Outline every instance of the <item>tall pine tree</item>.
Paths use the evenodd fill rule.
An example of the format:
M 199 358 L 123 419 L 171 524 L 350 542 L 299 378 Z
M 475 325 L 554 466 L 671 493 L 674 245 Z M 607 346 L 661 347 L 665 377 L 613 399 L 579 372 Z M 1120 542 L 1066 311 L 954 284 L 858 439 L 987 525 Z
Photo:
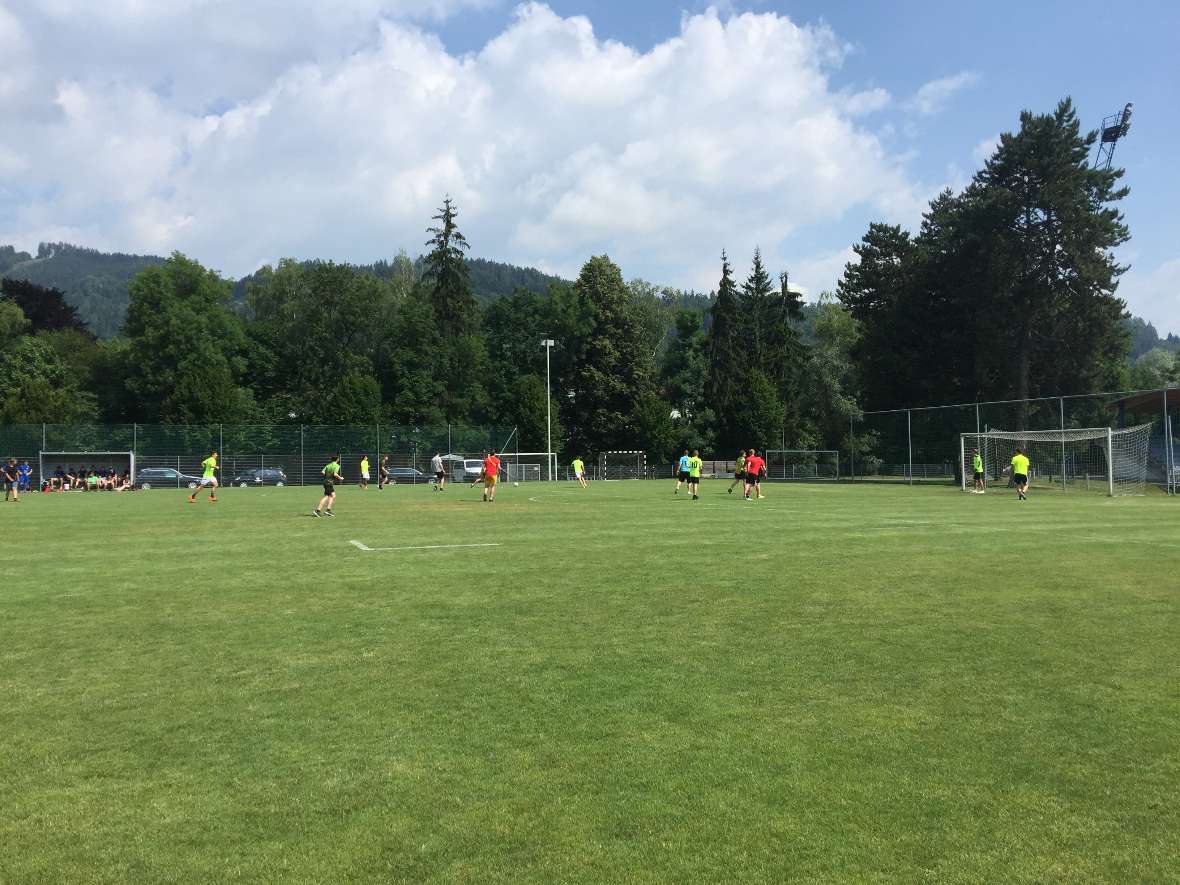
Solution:
M 745 444 L 735 427 L 744 399 L 743 390 L 748 379 L 749 359 L 749 345 L 746 339 L 742 308 L 727 256 L 723 250 L 721 257 L 722 273 L 713 305 L 710 309 L 711 321 L 707 340 L 708 370 L 707 398 L 715 416 L 719 443 L 724 448 Z
M 456 224 L 457 209 L 447 195 L 443 206 L 433 218 L 440 225 L 426 229 L 432 235 L 426 244 L 432 248 L 426 257 L 426 270 L 424 276 L 430 287 L 430 299 L 440 333 L 445 336 L 468 335 L 478 327 L 479 320 L 477 303 L 472 290 L 465 253 L 471 248 Z

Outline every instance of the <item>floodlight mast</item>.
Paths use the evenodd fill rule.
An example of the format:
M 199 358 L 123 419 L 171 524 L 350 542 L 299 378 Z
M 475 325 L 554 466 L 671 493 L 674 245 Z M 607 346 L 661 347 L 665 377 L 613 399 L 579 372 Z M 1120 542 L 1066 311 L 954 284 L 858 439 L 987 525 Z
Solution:
M 555 481 L 556 465 L 552 447 L 551 424 L 550 364 L 550 351 L 556 342 L 552 339 L 546 338 L 541 341 L 541 346 L 545 347 L 546 357 L 546 385 L 547 441 L 546 449 L 548 453 L 547 458 L 548 463 L 547 468 L 549 481 Z
M 1095 163 L 1095 168 L 1107 170 L 1111 167 L 1115 148 L 1119 140 L 1128 134 L 1131 121 L 1133 103 L 1128 102 L 1121 112 L 1107 117 L 1103 120 L 1100 132 L 1099 148 Z

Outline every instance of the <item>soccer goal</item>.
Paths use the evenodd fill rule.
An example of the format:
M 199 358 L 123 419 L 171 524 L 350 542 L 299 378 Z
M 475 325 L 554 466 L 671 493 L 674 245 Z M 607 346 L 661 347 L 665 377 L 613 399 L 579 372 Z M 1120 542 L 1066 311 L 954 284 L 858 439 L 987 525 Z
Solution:
M 135 482 L 136 472 L 136 464 L 135 453 L 131 451 L 73 451 L 69 452 L 41 451 L 39 455 L 39 477 L 44 478 L 53 476 L 59 467 L 65 475 L 77 475 L 81 471 L 113 470 L 120 475 L 126 472 Z
M 766 480 L 835 480 L 839 478 L 839 454 L 837 450 L 780 449 L 766 451 Z
M 542 465 L 535 463 L 507 463 L 507 480 L 510 482 L 539 482 L 542 477 Z
M 614 480 L 629 479 L 641 479 L 646 478 L 647 472 L 646 456 L 644 451 L 608 451 L 600 454 L 599 459 L 599 479 L 610 479 Z
M 500 456 L 505 478 L 511 482 L 517 482 L 549 480 L 555 475 L 556 459 L 556 454 L 547 452 L 502 452 Z
M 961 484 L 964 491 L 972 486 L 974 453 L 978 451 L 982 459 L 985 484 L 993 490 L 1013 488 L 1011 459 L 1019 447 L 1029 459 L 1029 486 L 1035 489 L 1069 491 L 1092 491 L 1114 496 L 1139 495 L 1145 492 L 1150 431 L 1150 424 L 1124 429 L 1098 428 L 1034 431 L 994 431 L 962 434 L 960 442 Z

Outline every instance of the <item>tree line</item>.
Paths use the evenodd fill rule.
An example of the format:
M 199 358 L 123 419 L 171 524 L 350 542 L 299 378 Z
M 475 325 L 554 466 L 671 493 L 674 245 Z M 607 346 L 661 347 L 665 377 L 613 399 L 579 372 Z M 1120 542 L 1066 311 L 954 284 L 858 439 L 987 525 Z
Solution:
M 1018 132 L 1003 135 L 993 155 L 961 193 L 944 192 L 931 201 L 917 234 L 879 222 L 869 226 L 835 291 L 806 306 L 785 272 L 773 273 L 756 249 L 743 276 L 721 251 L 717 287 L 707 297 L 624 280 L 622 270 L 606 255 L 589 258 L 574 281 L 553 279 L 491 299 L 477 298 L 456 206 L 447 197 L 428 229 L 427 254 L 416 263 L 404 255 L 371 267 L 284 260 L 236 284 L 179 253 L 139 271 L 128 286 L 128 305 L 119 336 L 105 341 L 93 335 L 58 291 L 6 277 L 0 307 L 0 422 L 98 421 L 428 425 L 445 423 L 517 426 L 524 447 L 543 449 L 547 406 L 554 417 L 555 447 L 567 453 L 639 448 L 661 457 L 685 447 L 723 454 L 740 446 L 845 447 L 851 420 L 864 409 L 1117 389 L 1135 380 L 1125 362 L 1134 331 L 1115 287 L 1122 271 L 1111 253 L 1130 236 L 1118 209 L 1121 170 L 1094 170 L 1087 161 L 1095 134 L 1082 134 L 1068 99 L 1049 114 L 1022 113 Z M 1153 377 L 1174 380 L 1177 367 L 1161 358 L 1152 363 Z M 556 340 L 546 383 L 544 337 Z

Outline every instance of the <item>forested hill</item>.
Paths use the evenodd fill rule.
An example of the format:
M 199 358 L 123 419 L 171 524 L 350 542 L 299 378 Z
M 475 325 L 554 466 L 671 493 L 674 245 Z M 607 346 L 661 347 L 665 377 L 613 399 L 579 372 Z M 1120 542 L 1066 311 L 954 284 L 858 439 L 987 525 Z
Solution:
M 76 308 L 80 317 L 94 333 L 104 338 L 113 337 L 121 327 L 128 303 L 128 282 L 147 267 L 164 264 L 164 257 L 101 252 L 97 250 L 63 243 L 41 243 L 35 257 L 15 250 L 12 246 L 0 246 L 0 275 L 15 280 L 25 280 L 44 287 L 57 289 L 65 294 L 67 302 Z
M 63 243 L 42 243 L 35 257 L 12 246 L 0 246 L 0 276 L 27 281 L 63 292 L 68 303 L 76 308 L 81 319 L 101 338 L 115 337 L 121 328 L 128 304 L 127 285 L 133 277 L 147 267 L 163 264 L 165 259 L 159 256 L 110 253 Z M 561 278 L 543 273 L 539 270 L 478 258 L 468 260 L 472 285 L 476 299 L 485 304 L 520 288 L 543 294 L 554 284 L 567 283 Z M 388 280 L 395 273 L 396 261 L 380 261 L 373 264 L 356 266 L 358 270 Z M 247 283 L 252 279 L 252 275 L 235 282 L 234 298 L 244 303 Z M 413 273 L 421 275 L 424 258 L 413 261 Z

